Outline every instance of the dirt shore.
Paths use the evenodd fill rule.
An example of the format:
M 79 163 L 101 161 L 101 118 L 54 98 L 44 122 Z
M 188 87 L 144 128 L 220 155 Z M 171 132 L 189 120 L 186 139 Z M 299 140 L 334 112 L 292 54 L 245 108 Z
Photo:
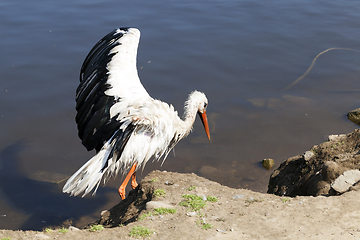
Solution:
M 356 189 L 337 196 L 324 195 L 315 197 L 311 196 L 299 196 L 293 197 L 270 194 L 260 193 L 244 189 L 236 189 L 227 187 L 193 174 L 184 174 L 169 172 L 154 171 L 145 177 L 136 189 L 130 192 L 128 197 L 110 210 L 106 210 L 99 214 L 100 219 L 94 225 L 100 224 L 106 227 L 90 227 L 86 229 L 79 229 L 67 226 L 62 229 L 54 229 L 41 232 L 31 231 L 22 231 L 0 230 L 0 239 L 134 239 L 138 238 L 155 239 L 328 239 L 360 239 L 360 192 Z M 338 151 L 343 151 L 347 140 L 341 140 L 342 146 Z M 335 147 L 329 147 L 329 151 L 334 151 Z

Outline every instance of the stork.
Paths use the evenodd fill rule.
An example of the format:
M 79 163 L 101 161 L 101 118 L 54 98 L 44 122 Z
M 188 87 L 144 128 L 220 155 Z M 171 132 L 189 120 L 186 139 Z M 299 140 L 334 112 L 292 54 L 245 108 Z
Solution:
M 204 126 L 207 136 L 211 140 L 206 112 L 208 101 L 204 93 L 197 91 L 192 92 L 185 103 L 183 120 L 179 117 L 173 106 L 151 97 L 140 82 L 136 66 L 137 49 L 141 32 L 135 28 L 118 28 L 106 35 L 94 46 L 85 59 L 80 71 L 80 83 L 76 91 L 76 121 L 78 129 L 78 136 L 88 151 L 95 149 L 97 153 L 68 179 L 62 191 L 75 196 L 83 193 L 82 198 L 94 189 L 93 194 L 95 194 L 101 181 L 106 184 L 110 177 L 115 177 L 119 171 L 123 174 L 128 173 L 118 191 L 122 200 L 125 199 L 125 188 L 131 177 L 131 186 L 134 190 L 137 186 L 136 177 L 136 171 L 141 168 L 151 159 L 164 161 L 171 150 L 179 141 L 190 133 L 198 112 Z

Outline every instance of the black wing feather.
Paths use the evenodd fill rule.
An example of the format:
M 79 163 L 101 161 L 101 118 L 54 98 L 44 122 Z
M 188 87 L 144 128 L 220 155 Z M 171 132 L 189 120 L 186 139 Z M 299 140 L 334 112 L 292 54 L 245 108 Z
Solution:
M 115 53 L 110 54 L 110 51 L 115 47 L 120 44 L 117 40 L 123 36 L 123 33 L 119 32 L 115 29 L 104 37 L 94 46 L 85 59 L 81 68 L 80 79 L 80 83 L 76 91 L 76 111 L 77 109 L 76 121 L 78 128 L 78 134 L 83 144 L 89 151 L 93 149 L 100 150 L 104 143 L 110 139 L 118 130 L 120 135 L 122 130 L 119 130 L 121 123 L 116 120 L 117 115 L 110 119 L 110 108 L 116 102 L 114 97 L 106 95 L 105 91 L 111 87 L 107 82 L 108 74 L 107 65 L 111 60 Z M 119 28 L 127 32 L 128 28 Z
M 135 127 L 133 124 L 130 124 L 124 131 L 120 130 L 117 132 L 116 132 L 114 137 L 113 138 L 115 139 L 115 143 L 112 148 L 112 150 L 107 160 L 108 160 L 114 157 L 115 160 L 117 161 L 120 157 L 125 147 L 125 146 L 130 138 L 133 131 L 134 131 Z M 108 161 L 107 161 L 102 169 L 102 171 L 107 168 L 108 164 Z

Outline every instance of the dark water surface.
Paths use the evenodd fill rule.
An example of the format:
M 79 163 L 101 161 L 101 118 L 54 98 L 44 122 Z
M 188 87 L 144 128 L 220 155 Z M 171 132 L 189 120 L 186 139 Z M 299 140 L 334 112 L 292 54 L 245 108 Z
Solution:
M 93 45 L 103 36 L 115 28 L 123 26 L 133 26 L 141 30 L 138 64 L 140 78 L 151 96 L 173 104 L 181 115 L 186 94 L 195 89 L 205 92 L 209 100 L 208 110 L 212 140 L 208 141 L 198 118 L 193 133 L 177 145 L 175 157 L 172 153 L 162 166 L 158 163 L 148 163 L 143 172 L 138 174 L 140 179 L 154 169 L 200 174 L 199 169 L 204 166 L 218 168 L 217 174 L 203 176 L 228 186 L 266 192 L 268 179 L 271 173 L 258 164 L 264 158 L 274 158 L 277 166 L 286 158 L 299 154 L 326 140 L 327 135 L 351 132 L 356 126 L 345 118 L 347 111 L 360 107 L 359 94 L 360 52 L 346 50 L 333 50 L 321 55 L 308 75 L 290 89 L 285 88 L 306 72 L 316 54 L 333 47 L 360 49 L 360 1 L 318 1 L 300 0 L 278 1 L 253 0 L 233 1 L 228 0 L 198 1 L 67 1 L 23 1 L 3 0 L 0 4 L 0 145 L 0 229 L 38 229 L 59 224 L 69 219 L 79 227 L 97 218 L 100 212 L 119 202 L 117 189 L 122 179 L 118 178 L 99 189 L 95 197 L 71 198 L 61 192 L 64 182 L 54 183 L 72 174 L 94 154 L 84 148 L 77 136 L 75 121 L 75 91 L 82 62 Z

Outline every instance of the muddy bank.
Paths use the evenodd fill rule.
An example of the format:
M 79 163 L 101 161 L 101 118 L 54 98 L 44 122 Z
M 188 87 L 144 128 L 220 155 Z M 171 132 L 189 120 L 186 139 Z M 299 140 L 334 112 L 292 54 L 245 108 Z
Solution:
M 351 239 L 360 238 L 360 207 L 359 203 L 360 191 L 351 191 L 338 196 L 324 197 L 300 196 L 293 198 L 260 193 L 242 189 L 233 189 L 194 175 L 155 171 L 149 174 L 141 183 L 138 189 L 132 191 L 128 201 L 123 202 L 108 211 L 103 212 L 99 222 L 112 228 L 93 231 L 89 229 L 63 231 L 59 233 L 59 229 L 46 232 L 0 230 L 0 238 L 10 237 L 10 239 L 130 239 L 135 227 L 149 228 L 150 236 L 146 239 L 290 239 Z M 202 209 L 194 210 L 189 205 L 179 204 L 185 201 L 185 195 L 198 195 L 205 203 Z M 145 203 L 158 202 L 167 208 L 176 209 L 177 212 L 156 214 L 153 208 L 147 208 Z
M 192 174 L 155 171 L 146 176 L 135 190 L 131 191 L 126 199 L 110 209 L 99 212 L 99 220 L 91 224 L 96 226 L 82 229 L 66 226 L 61 229 L 48 229 L 42 232 L 0 230 L 0 239 L 6 238 L 13 239 L 133 239 L 137 236 L 141 238 L 148 234 L 147 239 L 306 239 L 360 239 L 360 193 L 357 189 L 356 184 L 348 191 L 342 194 L 331 191 L 331 183 L 346 170 L 359 168 L 358 158 L 360 134 L 358 129 L 352 133 L 334 137 L 329 141 L 315 146 L 304 154 L 287 159 L 275 170 L 270 180 L 269 191 L 279 195 L 254 192 L 246 189 L 234 189 Z M 321 189 L 317 192 L 311 192 L 313 189 Z M 106 228 L 97 227 L 98 223 Z M 315 197 L 306 195 L 320 195 Z
M 348 170 L 360 170 L 360 130 L 358 129 L 348 134 L 334 135 L 330 135 L 328 141 L 314 146 L 303 154 L 289 158 L 282 163 L 279 168 L 274 171 L 270 177 L 268 189 L 268 193 L 284 196 L 288 196 L 309 195 L 313 196 L 326 195 L 338 195 L 339 191 L 334 190 L 330 185 L 342 174 Z M 358 188 L 360 185 L 355 183 L 351 188 Z

